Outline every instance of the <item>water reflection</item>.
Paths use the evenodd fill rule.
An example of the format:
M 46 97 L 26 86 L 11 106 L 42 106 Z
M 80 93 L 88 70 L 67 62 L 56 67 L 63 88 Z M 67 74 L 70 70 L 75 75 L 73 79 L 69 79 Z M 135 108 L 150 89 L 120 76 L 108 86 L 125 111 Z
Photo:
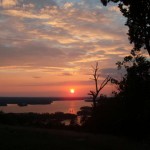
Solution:
M 80 107 L 85 106 L 91 106 L 91 103 L 83 101 L 84 100 L 80 100 L 78 101 L 54 101 L 53 103 L 46 105 L 30 105 L 23 107 L 19 107 L 19 106 L 14 104 L 10 104 L 6 106 L 0 106 L 0 111 L 6 112 L 21 113 L 33 112 L 36 113 L 51 113 L 60 112 L 76 114 L 80 109 Z
M 79 110 L 76 110 L 75 103 L 75 101 L 71 101 L 70 104 L 69 108 L 68 113 L 74 114 Z
M 68 113 L 75 114 L 75 112 L 74 108 L 69 108 L 69 109 Z

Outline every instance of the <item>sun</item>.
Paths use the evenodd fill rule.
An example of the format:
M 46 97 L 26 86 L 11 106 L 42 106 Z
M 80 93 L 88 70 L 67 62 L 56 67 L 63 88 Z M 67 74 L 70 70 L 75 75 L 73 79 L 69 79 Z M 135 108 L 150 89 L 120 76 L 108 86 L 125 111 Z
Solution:
M 70 89 L 70 93 L 73 94 L 75 93 L 75 89 L 71 88 L 73 89 Z

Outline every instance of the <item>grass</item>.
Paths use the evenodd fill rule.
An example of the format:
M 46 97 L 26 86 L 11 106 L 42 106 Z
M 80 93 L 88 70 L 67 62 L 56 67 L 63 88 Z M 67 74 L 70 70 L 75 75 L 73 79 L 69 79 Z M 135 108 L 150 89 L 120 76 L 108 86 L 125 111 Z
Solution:
M 116 136 L 101 135 L 97 135 L 86 133 L 79 133 L 71 131 L 53 130 L 41 129 L 33 128 L 17 127 L 0 125 L 0 150 L 148 150 L 141 144 L 136 142 L 130 141 L 124 138 L 114 137 Z

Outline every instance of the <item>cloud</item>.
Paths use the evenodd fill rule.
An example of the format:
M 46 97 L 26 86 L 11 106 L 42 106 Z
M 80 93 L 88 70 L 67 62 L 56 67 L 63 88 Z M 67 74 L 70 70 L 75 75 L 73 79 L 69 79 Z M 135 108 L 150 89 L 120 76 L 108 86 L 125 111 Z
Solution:
M 70 1 L 60 0 L 56 1 L 52 0 L 37 1 L 37 0 L 16 0 L 8 1 L 3 1 L 0 5 L 0 56 L 1 61 L 0 66 L 1 71 L 15 71 L 17 70 L 29 72 L 38 72 L 61 75 L 65 77 L 72 77 L 79 74 L 84 75 L 88 73 L 91 65 L 99 60 L 101 69 L 115 67 L 115 63 L 127 54 L 130 49 L 126 35 L 127 28 L 124 27 L 121 15 L 118 10 L 116 10 L 114 6 L 111 6 L 106 8 L 102 7 L 99 1 L 93 0 L 94 1 L 86 0 L 74 0 Z M 104 70 L 103 75 L 107 74 Z
M 49 7 L 58 6 L 56 2 L 53 0 L 44 0 L 40 1 L 34 0 L 20 0 L 19 2 L 20 6 L 29 5 L 30 4 L 34 4 L 35 8 L 38 9 L 42 9 L 46 7 Z
M 39 76 L 34 76 L 31 78 L 38 79 L 42 77 Z
M 0 7 L 7 8 L 9 8 L 17 5 L 18 4 L 18 0 L 1 0 L 0 3 Z
M 41 1 L 33 0 L 1 0 L 0 2 L 0 6 L 4 8 L 9 8 L 14 6 L 18 8 L 19 6 L 19 8 L 21 7 L 22 9 L 30 7 L 33 7 L 33 5 L 35 9 L 41 9 L 45 7 L 49 6 L 53 7 L 51 6 L 57 6 L 57 3 L 55 1 L 51 0 L 45 0 Z
M 1 63 L 0 65 L 16 65 L 18 64 L 23 65 L 27 63 L 33 64 L 36 66 L 44 66 L 53 62 L 54 63 L 57 57 L 62 58 L 60 57 L 64 55 L 63 53 L 60 49 L 51 47 L 51 46 L 45 44 L 45 46 L 42 42 L 39 41 L 35 42 L 29 42 L 25 43 L 20 46 L 21 45 L 11 46 L 0 46 L 0 55 Z
M 68 72 L 64 72 L 63 74 L 62 72 L 62 75 L 67 76 L 72 76 L 73 74 Z
M 71 2 L 66 2 L 64 5 L 64 9 L 68 9 L 73 7 L 73 3 Z
M 118 70 L 116 65 L 116 68 L 105 68 L 100 70 L 100 74 L 104 77 L 107 77 L 108 75 L 112 77 L 113 78 L 118 79 L 116 80 L 120 80 L 125 73 L 126 71 L 124 69 Z
M 30 83 L 18 85 L 19 86 L 34 86 L 32 87 L 36 86 L 34 87 L 39 86 L 65 86 L 63 85 L 67 86 L 72 85 L 76 86 L 85 85 L 93 85 L 93 81 L 89 80 L 86 81 L 85 79 L 84 81 L 82 80 L 80 81 L 73 81 L 67 82 L 69 81 L 61 82 L 57 82 L 53 83 L 55 82 L 47 83 L 34 83 L 30 84 Z

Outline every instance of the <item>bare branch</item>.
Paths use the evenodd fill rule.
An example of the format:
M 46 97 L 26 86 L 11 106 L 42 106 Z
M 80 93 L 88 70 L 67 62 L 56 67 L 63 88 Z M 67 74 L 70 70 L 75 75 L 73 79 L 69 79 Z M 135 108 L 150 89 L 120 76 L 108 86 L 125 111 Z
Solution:
M 100 87 L 99 90 L 100 91 L 104 88 L 111 79 L 109 76 L 109 78 L 107 77 L 103 82 Z
M 93 97 L 93 106 L 95 109 L 96 105 L 96 100 L 100 92 L 107 84 L 111 79 L 111 77 L 109 76 L 106 77 L 102 83 L 101 82 L 99 89 L 98 86 L 98 82 L 100 75 L 101 74 L 98 74 L 99 69 L 98 64 L 98 63 L 97 61 L 95 66 L 96 67 L 92 66 L 93 72 L 92 76 L 93 76 L 92 80 L 94 80 L 95 86 L 95 91 L 91 91 L 87 94 L 90 95 Z
M 99 89 L 102 90 L 107 83 L 111 80 L 111 77 L 108 75 L 101 84 Z
M 90 95 L 94 96 L 95 94 L 95 92 L 93 91 L 89 91 L 91 92 L 87 94 Z

